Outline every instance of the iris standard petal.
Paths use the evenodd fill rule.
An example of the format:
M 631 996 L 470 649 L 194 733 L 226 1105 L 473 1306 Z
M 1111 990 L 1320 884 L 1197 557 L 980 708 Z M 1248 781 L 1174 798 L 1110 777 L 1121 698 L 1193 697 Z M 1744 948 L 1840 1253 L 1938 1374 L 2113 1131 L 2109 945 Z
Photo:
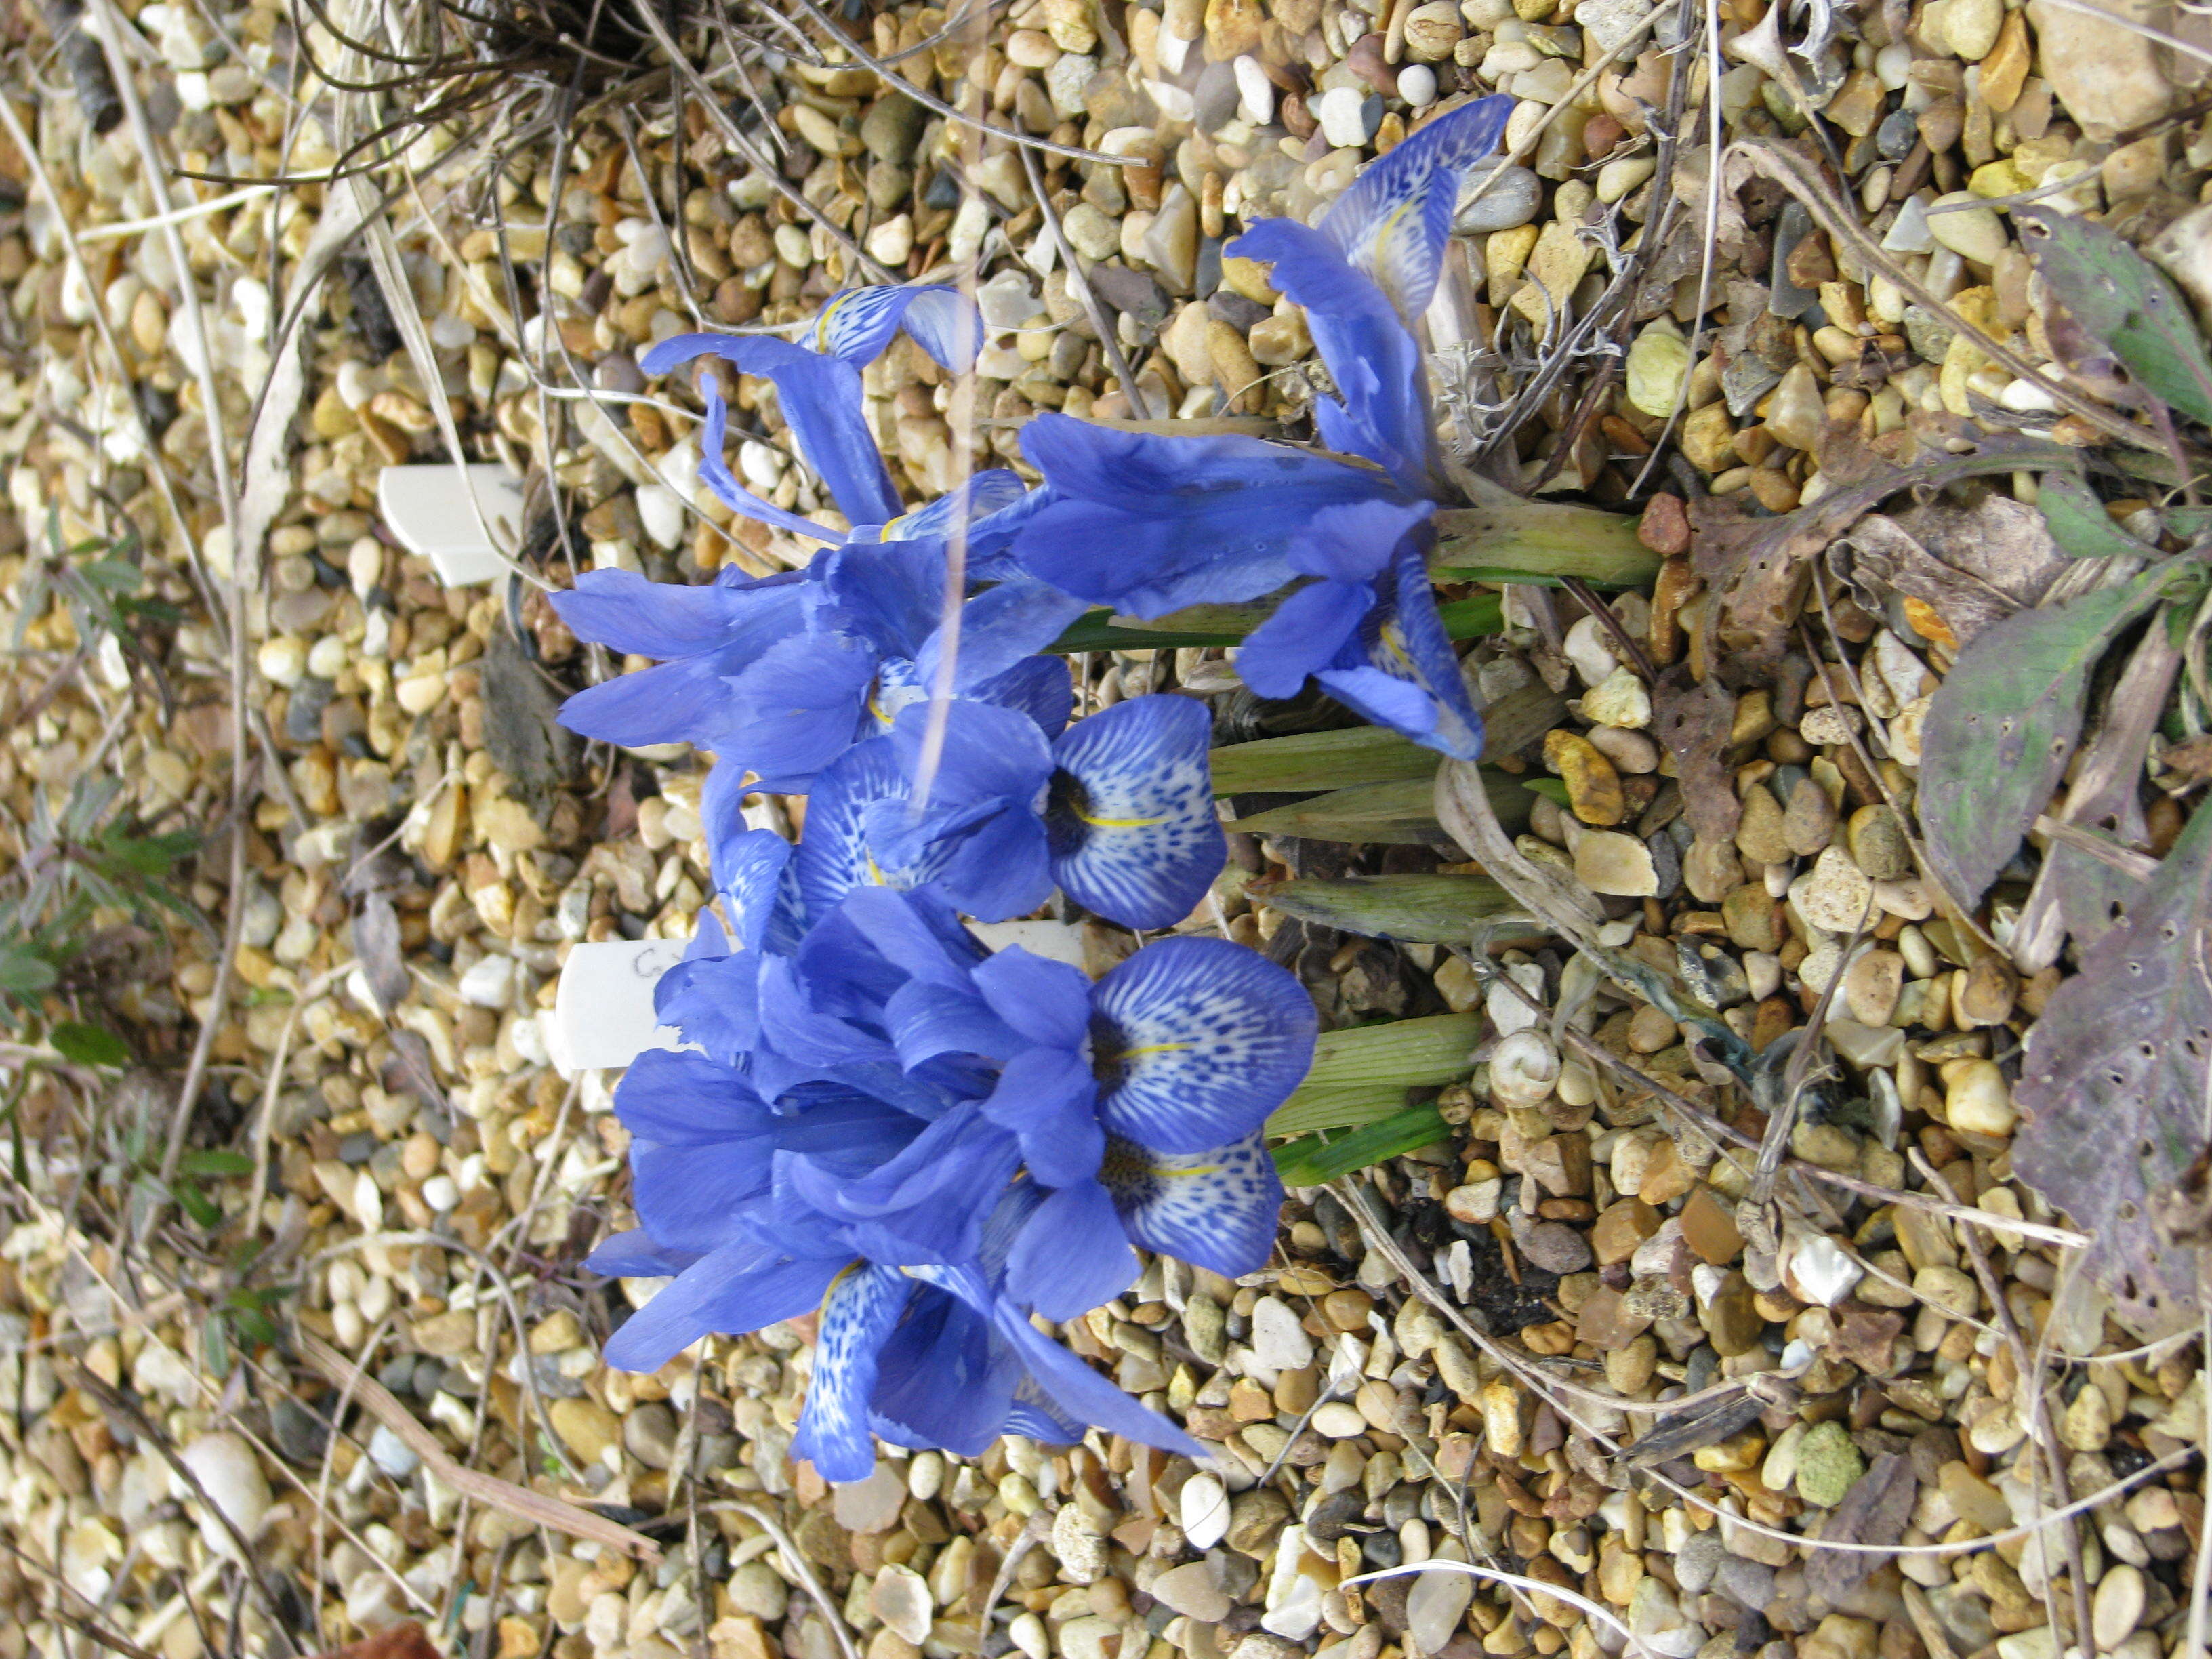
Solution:
M 701 376 L 701 387 L 705 407 L 700 439 L 699 480 L 724 503 L 743 516 L 780 527 L 802 537 L 830 544 L 841 539 L 835 532 L 776 506 L 742 487 L 729 469 L 725 455 L 727 422 L 726 410 L 718 377 L 709 371 Z
M 807 1395 L 790 1448 L 791 1455 L 811 1462 L 823 1480 L 845 1483 L 867 1479 L 876 1462 L 869 1422 L 870 1401 L 877 1384 L 881 1351 L 916 1287 L 896 1269 L 857 1263 L 834 1283 L 823 1302 Z
M 1374 670 L 1404 689 L 1383 688 L 1370 675 L 1320 677 L 1334 694 L 1369 717 L 1453 758 L 1479 759 L 1483 742 L 1483 723 L 1473 703 L 1426 574 L 1424 537 L 1408 537 L 1400 547 L 1381 588 L 1382 602 L 1363 619 L 1355 644 L 1338 658 L 1337 668 Z
M 744 373 L 766 377 L 775 386 L 780 409 L 806 461 L 823 481 L 849 522 L 872 524 L 886 523 L 900 512 L 899 498 L 865 420 L 859 370 L 850 363 L 769 336 L 686 335 L 663 341 L 641 356 L 639 367 L 648 375 L 662 374 L 682 362 L 710 354 L 729 362 Z
M 1297 696 L 1307 678 L 1329 665 L 1356 633 L 1360 620 L 1375 604 L 1374 590 L 1365 583 L 1322 581 L 1293 592 L 1245 640 L 1237 654 L 1237 669 L 1244 684 L 1261 697 L 1280 700 Z
M 1028 715 L 1048 739 L 1057 737 L 1066 727 L 1073 704 L 1073 683 L 1066 660 L 1058 657 L 1040 655 L 1024 658 L 1006 672 L 981 682 L 966 695 L 975 701 L 1014 709 Z
M 582 572 L 573 588 L 548 596 L 564 623 L 580 638 L 618 652 L 666 660 L 706 653 L 735 644 L 757 649 L 799 627 L 801 597 L 796 582 L 770 581 L 738 586 L 655 582 L 634 571 L 609 568 Z
M 846 1259 L 838 1257 L 781 1257 L 773 1249 L 748 1239 L 718 1249 L 694 1263 L 616 1331 L 603 1350 L 607 1362 L 623 1370 L 655 1371 L 682 1350 L 709 1334 L 742 1334 L 814 1310 Z
M 1511 96 L 1499 94 L 1477 100 L 1430 121 L 1364 171 L 1334 204 L 1322 223 L 1324 230 L 1392 301 L 1409 324 L 1425 312 L 1435 289 L 1462 176 L 1468 168 L 1495 149 L 1516 105 Z
M 872 360 L 883 350 L 901 326 L 941 366 L 962 374 L 971 367 L 981 343 L 981 323 L 974 304 L 947 284 L 856 288 L 832 296 L 811 325 L 811 342 L 817 351 L 856 365 Z
M 1015 541 L 1015 555 L 1028 573 L 1071 595 L 1150 618 L 1196 603 L 1241 601 L 1273 592 L 1301 572 L 1295 558 L 1327 507 L 1379 499 L 1399 502 L 1405 524 L 1431 510 L 1406 498 L 1386 474 L 1344 460 L 1243 436 L 1169 437 L 1121 431 L 1047 412 L 1033 416 L 1022 430 L 1021 446 L 1050 484 L 1054 499 L 1033 514 Z
M 1009 805 L 952 840 L 935 880 L 949 898 L 979 921 L 1005 921 L 1028 915 L 1050 898 L 1054 871 L 1048 856 L 1047 832 L 1043 823 L 1027 805 Z
M 1425 372 L 1418 343 L 1383 291 L 1350 264 L 1332 236 L 1288 219 L 1261 220 L 1229 246 L 1238 256 L 1272 263 L 1271 283 L 1304 308 L 1310 330 L 1343 400 L 1339 406 L 1324 398 L 1316 404 L 1324 440 L 1332 447 L 1377 461 L 1406 489 L 1425 493 L 1429 489 L 1433 434 Z
M 630 1065 L 613 1094 L 617 1115 L 631 1135 L 665 1145 L 691 1146 L 772 1133 L 778 1120 L 748 1079 L 698 1054 L 647 1048 Z
M 1040 1334 L 1007 1298 L 992 1294 L 973 1267 L 945 1268 L 916 1267 L 915 1274 L 938 1284 L 988 1316 L 996 1332 L 1024 1364 L 1048 1417 L 1090 1425 L 1132 1440 L 1197 1458 L 1206 1455 L 1204 1447 L 1173 1424 L 1151 1411 L 1052 1339 Z
M 590 686 L 567 698 L 556 716 L 562 726 L 591 739 L 635 748 L 674 742 L 704 744 L 723 725 L 731 684 L 720 653 L 678 659 Z
M 1053 745 L 1054 770 L 1045 815 L 1054 876 L 1070 896 L 1109 921 L 1138 929 L 1166 927 L 1182 920 L 1201 900 L 1225 858 L 1225 841 L 1213 807 L 1208 760 L 1212 715 L 1206 704 L 1187 697 L 1161 695 L 1135 697 L 1078 722 Z
M 849 748 L 861 717 L 877 659 L 866 645 L 849 636 L 832 634 L 787 639 L 763 652 L 745 671 L 731 680 L 712 729 L 691 741 L 759 775 L 750 789 L 773 793 L 805 791 L 819 772 Z
M 586 1257 L 582 1265 L 588 1271 L 605 1278 L 650 1278 L 678 1275 L 700 1259 L 698 1253 L 672 1249 L 659 1244 L 641 1228 L 612 1234 Z
M 760 1030 L 757 982 L 763 954 L 757 951 L 743 951 L 733 954 L 684 960 L 668 969 L 654 986 L 654 1006 L 659 1023 L 675 1028 L 687 1044 L 696 1044 L 708 1058 L 722 1066 L 738 1066 L 758 1042 Z
M 1082 1057 L 1065 1048 L 1031 1048 L 1017 1053 L 1004 1066 L 995 1089 L 981 1107 L 988 1119 L 1016 1136 L 1031 1175 L 1045 1186 L 1058 1188 L 1093 1178 L 1106 1144 L 1096 1113 L 1097 1085 Z
M 1196 1153 L 1162 1154 L 1120 1139 L 1109 1141 L 1099 1176 L 1133 1241 L 1145 1249 L 1176 1257 L 1232 1279 L 1264 1267 L 1273 1247 L 1284 1193 L 1263 1133 L 1257 1132 L 1240 1141 Z
M 633 1140 L 629 1148 L 633 1200 L 641 1224 L 651 1235 L 671 1247 L 704 1254 L 753 1233 L 753 1216 L 769 1200 L 775 1148 L 771 1136 L 761 1135 L 697 1145 L 666 1146 L 644 1139 Z
M 903 1318 L 883 1347 L 872 1407 L 878 1436 L 902 1445 L 939 1448 L 958 1455 L 976 1456 L 1005 1431 L 1018 1384 L 1026 1380 L 1025 1371 L 1008 1346 L 996 1337 L 986 1317 L 934 1285 L 918 1285 Z
M 1096 1180 L 1087 1178 L 1049 1194 L 1016 1242 L 1006 1268 L 1006 1295 L 1054 1322 L 1075 1318 L 1114 1298 L 1133 1282 L 1139 1269 L 1112 1199 Z
M 976 687 L 1007 672 L 1048 646 L 1088 607 L 1085 603 L 1033 578 L 1021 577 L 996 586 L 967 601 L 962 611 L 954 685 L 963 695 L 975 695 Z M 933 617 L 932 629 L 915 662 L 922 685 L 934 685 L 943 641 Z
M 823 588 L 837 608 L 844 625 L 868 641 L 882 656 L 911 659 L 938 625 L 943 610 L 945 568 L 944 546 L 933 540 L 843 545 L 821 556 L 817 567 Z
M 972 969 L 972 981 L 999 1016 L 1031 1044 L 1073 1051 L 1079 1049 L 1086 1036 L 1091 1011 L 1091 981 L 1072 964 L 1045 958 L 1017 945 L 1000 950 Z
M 1109 1133 L 1163 1152 L 1196 1152 L 1243 1139 L 1295 1088 L 1310 1067 L 1317 1021 L 1311 1000 L 1292 975 L 1248 948 L 1221 939 L 1181 936 L 1149 945 L 1103 976 L 1094 994 L 1091 1060 L 1101 1081 L 1100 1118 Z
M 915 981 L 896 991 L 885 1005 L 885 1019 L 902 1065 L 911 1070 L 941 1054 L 969 1054 L 999 1060 L 1017 1053 L 1023 1046 L 1021 1039 L 974 989 Z

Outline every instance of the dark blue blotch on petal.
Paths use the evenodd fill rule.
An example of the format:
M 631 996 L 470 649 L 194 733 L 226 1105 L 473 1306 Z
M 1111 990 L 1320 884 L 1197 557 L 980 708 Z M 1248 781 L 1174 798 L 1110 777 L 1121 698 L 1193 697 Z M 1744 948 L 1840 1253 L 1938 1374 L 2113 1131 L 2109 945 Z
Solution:
M 1187 1155 L 1150 1152 L 1125 1141 L 1113 1146 L 1101 1175 L 1132 1240 L 1143 1249 L 1179 1258 L 1231 1279 L 1259 1270 L 1270 1257 L 1277 1235 L 1284 1191 L 1262 1132 L 1236 1143 Z

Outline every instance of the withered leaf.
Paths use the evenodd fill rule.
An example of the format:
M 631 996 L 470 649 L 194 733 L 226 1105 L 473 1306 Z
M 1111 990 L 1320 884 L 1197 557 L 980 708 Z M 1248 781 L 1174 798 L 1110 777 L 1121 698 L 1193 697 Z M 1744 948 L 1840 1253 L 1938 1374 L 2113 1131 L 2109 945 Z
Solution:
M 385 893 L 379 891 L 365 895 L 353 922 L 352 933 L 356 957 L 383 1012 L 388 1015 L 407 994 L 411 982 L 402 957 L 400 934 L 395 906 Z
M 1978 574 L 1954 567 L 1932 554 L 1897 521 L 1882 514 L 1869 514 L 1851 529 L 1847 543 L 1851 578 L 1863 601 L 1870 597 L 1877 604 L 1890 591 L 1922 601 L 1934 610 L 1957 644 L 1963 646 L 1990 625 L 2019 611 L 2023 603 Z
M 2207 1068 L 2212 1065 L 2212 806 L 2199 806 L 2131 909 L 2082 955 L 2080 973 L 2058 988 L 2029 1034 L 2014 1097 L 2023 1119 L 2012 1145 L 2014 1170 L 2093 1237 L 2081 1264 L 2112 1295 L 2114 1315 L 2145 1340 L 2180 1329 L 2197 1316 L 2198 1258 L 2163 1235 L 2153 1212 L 2154 1195 L 2178 1188 L 2205 1145 L 2202 1121 Z
M 1914 1506 L 1918 1485 L 1908 1457 L 1887 1452 L 1878 1455 L 1828 1516 L 1820 1532 L 1821 1541 L 1876 1545 L 1890 1545 L 1900 1540 Z M 1806 1570 L 1808 1588 L 1814 1596 L 1833 1602 L 1840 1601 L 1891 1557 L 1860 1551 L 1814 1549 L 1809 1552 Z
M 1694 1452 L 1728 1438 L 1758 1418 L 1765 1407 L 1762 1401 L 1747 1392 L 1700 1408 L 1657 1419 L 1650 1429 L 1622 1453 L 1620 1461 L 1632 1468 L 1650 1468 Z
M 1899 526 L 1930 555 L 1950 568 L 1979 580 L 2010 599 L 2016 607 L 2041 603 L 2054 581 L 2069 568 L 2070 559 L 2057 543 L 2043 514 L 2036 508 L 1994 491 L 1970 507 L 1940 499 L 1910 507 L 1894 515 Z
M 1733 840 L 1743 808 L 1723 758 L 1734 720 L 1735 698 L 1713 678 L 1701 684 L 1692 682 L 1686 665 L 1675 665 L 1653 686 L 1651 730 L 1676 760 L 1686 816 L 1699 837 L 1711 842 Z
M 2009 860 L 2062 775 L 2081 732 L 2088 678 L 2121 629 L 2157 599 L 2164 574 L 2162 567 L 2121 587 L 2100 590 L 2060 605 L 2017 612 L 1978 633 L 1932 699 L 1924 728 L 1918 811 L 1935 872 L 1960 902 L 1972 905 Z

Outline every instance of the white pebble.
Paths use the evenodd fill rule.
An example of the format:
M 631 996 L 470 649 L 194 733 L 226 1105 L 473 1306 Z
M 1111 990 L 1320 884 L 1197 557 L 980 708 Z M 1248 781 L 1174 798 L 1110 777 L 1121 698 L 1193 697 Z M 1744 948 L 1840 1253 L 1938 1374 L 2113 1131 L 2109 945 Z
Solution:
M 1275 89 L 1258 60 L 1248 53 L 1236 58 L 1232 66 L 1239 94 L 1241 117 L 1256 126 L 1266 126 L 1273 116 Z
M 368 1449 L 369 1457 L 378 1468 L 395 1480 L 404 1480 L 415 1472 L 420 1462 L 418 1455 L 386 1425 L 379 1424 L 372 1435 Z
M 1178 1514 L 1188 1545 L 1201 1551 L 1212 1547 L 1224 1535 L 1231 1515 L 1226 1492 L 1220 1480 L 1212 1474 L 1201 1472 L 1192 1476 L 1181 1489 Z
M 1322 93 L 1312 110 L 1329 144 L 1338 149 L 1357 149 L 1364 145 L 1370 135 L 1366 120 L 1366 93 L 1358 87 L 1337 87 Z
M 1399 72 L 1397 86 L 1400 97 L 1411 107 L 1422 108 L 1434 101 L 1437 95 L 1437 79 L 1435 70 L 1426 64 L 1414 64 L 1402 66 Z
M 459 978 L 458 988 L 462 999 L 474 1006 L 493 1009 L 505 1008 L 511 997 L 514 961 L 504 954 L 489 954 L 466 969 Z
M 225 1431 L 203 1436 L 188 1445 L 179 1455 L 213 1504 L 249 1543 L 257 1536 L 270 1504 L 270 1491 L 252 1449 L 240 1436 Z M 216 1516 L 203 1511 L 197 1516 L 202 1536 L 211 1550 L 236 1558 L 237 1547 Z

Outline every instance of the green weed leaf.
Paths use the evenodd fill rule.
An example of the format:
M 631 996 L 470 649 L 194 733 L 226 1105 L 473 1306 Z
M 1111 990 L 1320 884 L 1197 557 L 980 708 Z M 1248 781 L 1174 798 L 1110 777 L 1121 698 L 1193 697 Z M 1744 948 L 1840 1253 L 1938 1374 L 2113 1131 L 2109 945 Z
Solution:
M 2191 308 L 2169 278 L 2114 232 L 2087 219 L 2027 205 L 2014 210 L 2024 244 L 2057 298 L 2087 332 L 2114 353 L 2143 388 L 2174 410 L 2201 423 L 2212 423 L 2212 367 Z
M 81 1022 L 65 1021 L 56 1024 L 49 1034 L 49 1041 L 58 1052 L 75 1064 L 118 1068 L 131 1062 L 131 1051 L 120 1037 L 101 1027 Z

